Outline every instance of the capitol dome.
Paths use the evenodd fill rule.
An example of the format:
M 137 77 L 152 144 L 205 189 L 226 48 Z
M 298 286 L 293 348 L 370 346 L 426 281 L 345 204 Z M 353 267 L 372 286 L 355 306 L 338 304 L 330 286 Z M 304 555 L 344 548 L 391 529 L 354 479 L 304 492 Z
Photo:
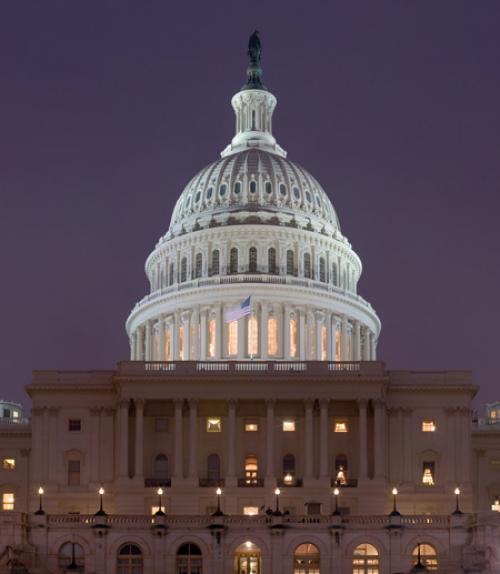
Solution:
M 189 360 L 327 360 L 333 362 L 375 360 L 380 321 L 370 304 L 356 292 L 362 269 L 361 261 L 341 231 L 337 214 L 328 196 L 316 179 L 297 163 L 290 161 L 272 133 L 272 116 L 278 100 L 263 85 L 259 50 L 251 52 L 246 85 L 231 99 L 236 118 L 236 134 L 219 158 L 204 168 L 190 180 L 177 201 L 168 230 L 145 262 L 151 292 L 135 305 L 126 323 L 133 360 L 160 361 Z

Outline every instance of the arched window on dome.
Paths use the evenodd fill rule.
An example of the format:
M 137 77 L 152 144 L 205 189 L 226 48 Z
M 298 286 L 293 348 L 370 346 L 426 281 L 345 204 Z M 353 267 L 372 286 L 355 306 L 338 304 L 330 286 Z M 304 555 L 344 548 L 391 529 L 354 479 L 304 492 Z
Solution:
M 132 543 L 125 543 L 119 550 L 117 560 L 117 568 L 116 570 L 117 574 L 143 574 L 144 571 L 143 566 L 143 555 L 139 546 Z
M 268 251 L 268 273 L 273 274 L 277 273 L 276 256 L 276 250 L 274 247 L 270 247 Z
M 289 319 L 290 335 L 290 347 L 289 352 L 291 358 L 296 358 L 298 355 L 298 336 L 297 319 L 293 316 Z
M 186 281 L 187 279 L 187 259 L 188 258 L 184 257 L 181 260 L 180 279 L 181 283 Z
M 316 545 L 308 543 L 300 544 L 296 549 L 294 553 L 294 567 L 293 574 L 320 574 L 320 551 Z
M 257 182 L 255 181 L 251 181 L 250 183 L 249 190 L 251 194 L 255 194 L 257 191 Z
M 336 263 L 333 263 L 332 266 L 332 284 L 335 286 L 339 285 L 338 284 L 337 267 Z
M 202 274 L 203 257 L 201 252 L 196 254 L 195 263 L 195 278 L 201 278 Z
M 237 181 L 239 182 L 235 182 L 234 187 L 234 193 L 235 195 L 239 195 L 241 192 L 241 182 Z
M 268 180 L 265 184 L 265 190 L 267 195 L 271 195 L 272 193 L 272 183 L 269 181 Z
M 380 574 L 379 565 L 379 552 L 373 545 L 365 543 L 357 546 L 354 550 L 352 564 L 353 565 L 352 574 Z
M 211 271 L 211 275 L 219 275 L 220 271 L 220 250 L 216 249 L 212 251 L 212 260 Z
M 230 274 L 234 274 L 238 273 L 238 249 L 234 247 L 230 249 L 230 259 L 229 272 Z
M 258 345 L 259 334 L 258 331 L 258 322 L 256 317 L 252 315 L 248 319 L 247 329 L 248 351 L 248 355 L 251 357 L 257 356 L 259 352 Z
M 278 318 L 274 315 L 268 316 L 268 354 L 271 356 L 278 356 Z
M 419 547 L 420 545 L 420 560 L 422 564 L 426 567 L 428 571 L 438 571 L 438 557 L 436 549 L 432 545 L 425 543 L 415 546 L 412 553 L 412 565 L 416 565 L 418 563 Z
M 202 574 L 202 553 L 200 549 L 196 544 L 190 543 L 182 544 L 177 551 L 176 560 L 176 574 Z
M 172 261 L 169 266 L 169 273 L 168 282 L 169 286 L 173 285 L 174 281 L 174 264 Z
M 60 570 L 64 572 L 68 571 L 80 572 L 84 572 L 85 566 L 85 560 L 84 549 L 79 543 L 67 542 L 60 547 L 58 554 L 58 566 Z
M 326 283 L 326 265 L 325 260 L 322 256 L 319 261 L 319 278 L 320 282 Z
M 286 274 L 289 275 L 295 275 L 295 267 L 294 254 L 293 250 L 289 249 L 286 253 Z
M 311 278 L 311 256 L 309 253 L 305 253 L 303 257 L 303 263 L 304 269 L 303 273 L 305 278 Z
M 255 247 L 250 247 L 249 252 L 249 273 L 256 273 L 257 271 L 257 248 Z

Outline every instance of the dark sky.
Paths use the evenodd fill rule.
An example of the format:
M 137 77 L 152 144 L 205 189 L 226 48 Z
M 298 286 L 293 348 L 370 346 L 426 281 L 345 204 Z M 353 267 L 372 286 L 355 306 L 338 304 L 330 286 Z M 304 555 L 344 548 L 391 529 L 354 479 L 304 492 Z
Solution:
M 391 369 L 472 369 L 475 381 L 482 386 L 477 405 L 500 398 L 498 358 L 500 354 L 500 188 L 500 4 L 499 0 L 255 1 L 51 1 L 10 0 L 0 4 L 0 235 L 2 322 L 0 330 L 1 397 L 28 402 L 23 390 L 33 369 L 110 369 L 129 352 L 123 324 L 132 305 L 145 294 L 144 262 L 159 236 L 167 230 L 173 204 L 192 174 L 217 157 L 233 135 L 233 114 L 229 100 L 244 82 L 247 38 L 256 26 L 261 31 L 265 83 L 278 98 L 273 131 L 291 159 L 305 166 L 322 184 L 339 212 L 342 228 L 365 265 L 359 292 L 373 304 L 383 323 L 379 354 Z

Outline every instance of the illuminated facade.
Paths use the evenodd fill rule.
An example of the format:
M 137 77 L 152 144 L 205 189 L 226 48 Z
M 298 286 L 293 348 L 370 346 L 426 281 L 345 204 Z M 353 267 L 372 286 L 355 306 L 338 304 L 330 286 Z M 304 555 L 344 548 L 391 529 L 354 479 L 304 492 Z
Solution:
M 272 115 L 277 99 L 261 84 L 260 45 L 252 36 L 247 84 L 231 100 L 236 114 L 236 135 L 219 159 L 195 176 L 180 195 L 168 230 L 145 263 L 152 291 L 135 306 L 126 322 L 132 360 L 120 362 L 115 371 L 35 372 L 27 390 L 33 405 L 30 423 L 8 421 L 0 427 L 0 570 L 48 574 L 71 571 L 102 574 L 405 574 L 420 560 L 430 572 L 478 574 L 500 573 L 500 430 L 495 423 L 500 409 L 491 407 L 488 422 L 473 422 L 471 403 L 477 390 L 468 371 L 424 372 L 390 371 L 375 358 L 381 323 L 372 307 L 356 292 L 362 263 L 342 233 L 334 207 L 317 180 L 288 158 L 272 134 Z M 225 318 L 250 295 L 251 310 L 234 321 Z

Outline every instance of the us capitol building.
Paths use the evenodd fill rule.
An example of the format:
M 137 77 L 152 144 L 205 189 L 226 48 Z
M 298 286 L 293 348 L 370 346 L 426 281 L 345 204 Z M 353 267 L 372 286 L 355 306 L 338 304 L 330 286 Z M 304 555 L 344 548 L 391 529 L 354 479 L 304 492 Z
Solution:
M 337 213 L 319 182 L 286 154 L 273 135 L 272 117 L 277 101 L 262 83 L 261 46 L 256 32 L 249 41 L 247 82 L 231 100 L 236 117 L 235 136 L 218 158 L 191 179 L 177 201 L 167 233 L 160 238 L 145 264 L 151 291 L 135 305 L 126 323 L 131 356 L 111 371 L 35 371 L 27 390 L 32 402 L 31 419 L 23 420 L 19 405 L 10 404 L 0 423 L 0 572 L 118 574 L 398 574 L 425 572 L 484 574 L 500 572 L 500 430 L 495 424 L 500 410 L 492 409 L 485 421 L 474 420 L 471 405 L 477 390 L 468 371 L 389 371 L 376 357 L 381 324 L 373 306 L 357 293 L 363 264 L 341 229 Z

